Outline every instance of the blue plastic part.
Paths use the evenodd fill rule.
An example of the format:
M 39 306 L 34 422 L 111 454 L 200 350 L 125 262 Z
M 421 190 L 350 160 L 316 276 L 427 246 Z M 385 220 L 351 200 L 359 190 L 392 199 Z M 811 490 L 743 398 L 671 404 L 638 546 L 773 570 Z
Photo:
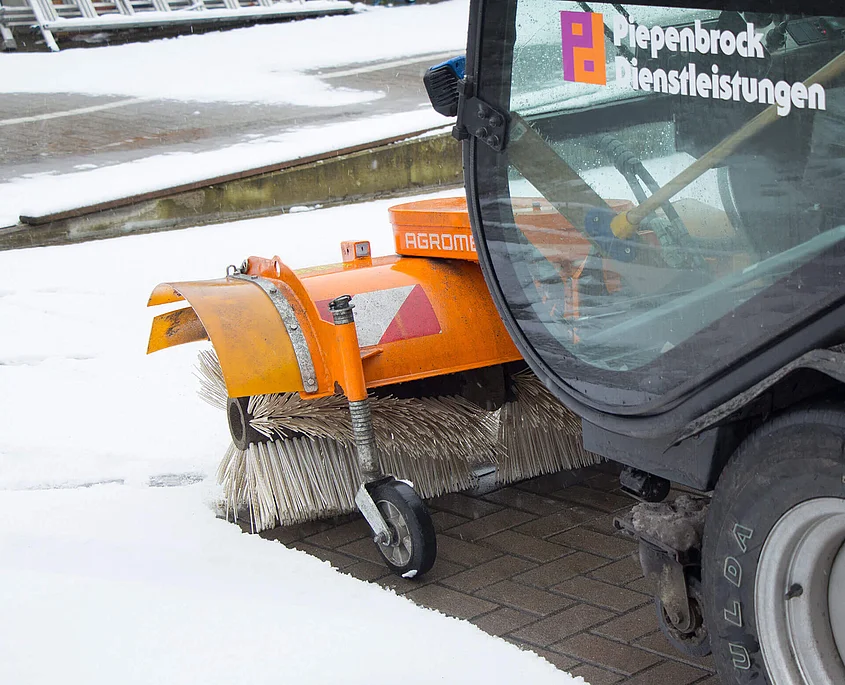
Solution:
M 599 249 L 603 256 L 623 262 L 630 262 L 635 258 L 638 244 L 638 239 L 619 239 L 612 233 L 611 222 L 617 213 L 607 208 L 593 208 L 587 212 L 585 220 L 585 232 L 593 241 Z
M 450 69 L 454 73 L 458 80 L 464 79 L 465 75 L 466 57 L 462 55 L 460 56 L 454 57 L 434 66 L 430 67 L 428 71 L 433 71 L 445 67 Z

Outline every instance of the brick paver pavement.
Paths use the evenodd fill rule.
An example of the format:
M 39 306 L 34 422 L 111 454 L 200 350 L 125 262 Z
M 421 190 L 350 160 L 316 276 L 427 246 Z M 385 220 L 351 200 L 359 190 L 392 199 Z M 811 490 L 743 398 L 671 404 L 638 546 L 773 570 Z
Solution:
M 610 463 L 596 467 L 540 477 L 481 495 L 451 494 L 428 501 L 438 533 L 438 559 L 433 569 L 420 580 L 407 580 L 389 574 L 372 542 L 367 525 L 359 516 L 272 530 L 261 534 L 330 562 L 333 566 L 362 580 L 385 586 L 421 605 L 470 621 L 485 631 L 534 652 L 561 668 L 595 685 L 717 685 L 711 658 L 689 659 L 676 652 L 658 630 L 649 582 L 643 577 L 635 554 L 637 545 L 614 531 L 611 520 L 634 503 L 619 492 L 618 469 Z

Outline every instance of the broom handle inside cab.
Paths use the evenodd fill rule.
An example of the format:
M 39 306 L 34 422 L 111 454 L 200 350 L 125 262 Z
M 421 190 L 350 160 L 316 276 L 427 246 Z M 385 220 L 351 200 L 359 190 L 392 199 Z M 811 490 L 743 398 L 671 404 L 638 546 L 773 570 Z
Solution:
M 739 129 L 724 139 L 683 171 L 663 186 L 643 203 L 625 213 L 621 213 L 614 218 L 611 225 L 614 234 L 621 238 L 629 237 L 644 218 L 667 202 L 678 193 L 708 171 L 723 161 L 741 145 L 778 119 L 777 110 L 778 105 L 771 105 L 746 123 Z M 807 86 L 828 82 L 845 72 L 845 52 L 842 52 L 803 82 Z

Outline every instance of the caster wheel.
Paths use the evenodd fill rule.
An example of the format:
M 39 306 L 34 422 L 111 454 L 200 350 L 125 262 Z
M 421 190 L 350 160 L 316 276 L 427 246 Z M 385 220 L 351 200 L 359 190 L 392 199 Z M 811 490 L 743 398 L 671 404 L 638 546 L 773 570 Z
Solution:
M 703 552 L 703 579 L 706 617 L 716 665 L 724 685 L 836 685 L 845 682 L 845 453 L 845 412 L 839 407 L 795 409 L 763 425 L 743 442 L 720 477 L 707 518 Z
M 373 500 L 387 523 L 390 533 L 390 539 L 385 542 L 377 542 L 377 547 L 392 571 L 397 574 L 407 578 L 419 577 L 432 568 L 436 557 L 436 535 L 428 509 L 412 487 L 401 481 L 390 480 L 375 487 L 371 493 Z
M 661 631 L 673 647 L 682 654 L 693 657 L 701 657 L 709 655 L 711 651 L 709 635 L 703 621 L 703 598 L 700 580 L 692 576 L 688 581 L 687 586 L 692 623 L 690 630 L 684 631 L 679 630 L 671 621 L 659 597 L 655 597 L 655 602 L 658 620 Z

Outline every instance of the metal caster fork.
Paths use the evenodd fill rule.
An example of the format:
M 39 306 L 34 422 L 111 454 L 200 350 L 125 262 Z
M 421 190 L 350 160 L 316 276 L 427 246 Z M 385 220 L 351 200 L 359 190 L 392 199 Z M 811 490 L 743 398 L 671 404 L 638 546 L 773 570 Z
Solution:
M 433 566 L 436 556 L 436 536 L 430 514 L 422 500 L 410 484 L 382 473 L 379 462 L 366 386 L 350 296 L 344 295 L 333 300 L 328 307 L 332 313 L 343 364 L 345 383 L 344 389 L 349 405 L 357 459 L 363 482 L 355 496 L 356 504 L 373 532 L 375 544 L 390 569 L 403 577 L 410 578 L 422 575 Z

